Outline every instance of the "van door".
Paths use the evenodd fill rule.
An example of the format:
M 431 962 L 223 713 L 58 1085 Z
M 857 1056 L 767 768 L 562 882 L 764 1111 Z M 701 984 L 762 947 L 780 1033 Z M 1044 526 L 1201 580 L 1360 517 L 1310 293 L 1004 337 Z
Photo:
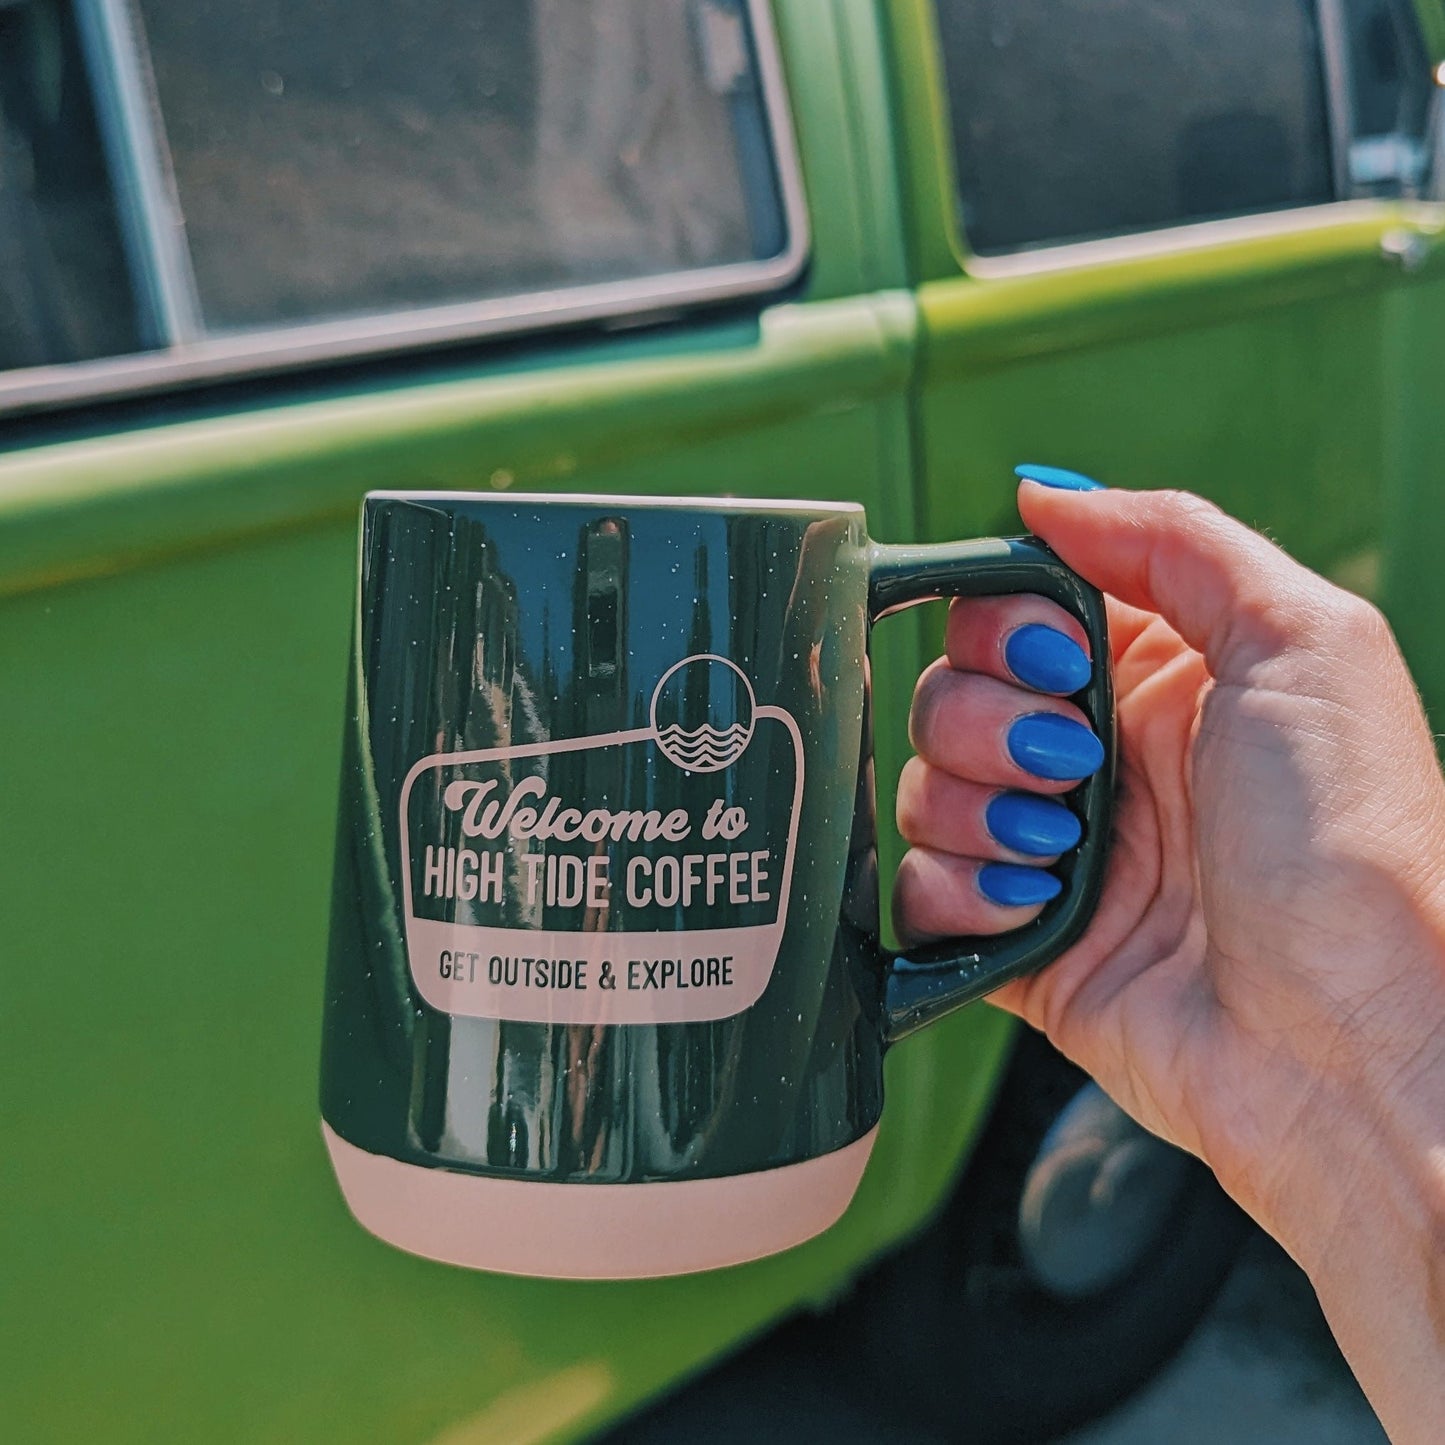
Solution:
M 1012 465 L 1021 461 L 1056 462 L 1121 486 L 1188 486 L 1274 534 L 1306 560 L 1367 591 L 1376 589 L 1384 502 L 1404 458 L 1439 442 L 1443 407 L 1422 395 L 1403 406 L 1400 377 L 1411 335 L 1445 326 L 1438 240 L 1443 211 L 1427 200 L 1439 98 L 1419 18 L 1408 0 L 1263 0 L 1247 6 L 1160 0 L 913 0 L 895 7 L 907 118 L 923 355 L 917 403 L 925 514 L 931 535 L 991 529 L 1012 511 Z
M 911 536 L 908 389 L 914 340 L 894 195 L 876 13 L 869 7 L 778 6 L 780 54 L 767 43 L 765 0 L 411 0 L 256 0 L 0 0 L 0 669 L 8 705 L 0 711 L 0 973 L 9 1017 L 0 1154 L 17 1185 L 0 1214 L 7 1306 L 25 1323 L 2 1412 L 15 1439 L 68 1441 L 105 1427 L 115 1438 L 204 1440 L 576 1438 L 804 1300 L 824 1298 L 938 1197 L 982 1117 L 1002 1047 L 945 1054 L 938 1029 L 889 1068 L 892 1119 L 857 1207 L 827 1237 L 777 1260 L 698 1279 L 591 1287 L 463 1274 L 384 1250 L 347 1220 L 317 1138 L 316 1075 L 347 640 L 354 604 L 357 502 L 367 487 L 781 495 L 862 500 L 881 537 Z M 902 663 L 884 685 L 896 769 L 910 680 Z

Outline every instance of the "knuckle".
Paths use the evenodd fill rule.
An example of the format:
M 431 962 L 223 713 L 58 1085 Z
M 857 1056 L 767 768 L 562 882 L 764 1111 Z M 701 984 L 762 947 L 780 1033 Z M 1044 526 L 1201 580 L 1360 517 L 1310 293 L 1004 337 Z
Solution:
M 946 862 L 930 849 L 915 846 L 906 853 L 896 875 L 893 893 L 894 916 L 913 936 L 943 936 L 954 929 L 957 889 Z
M 941 699 L 941 683 L 937 672 L 925 671 L 916 684 L 909 715 L 909 737 L 914 747 L 921 749 L 925 740 L 933 733 L 936 725 L 936 715 Z
M 918 874 L 921 856 L 915 847 L 905 854 L 898 867 L 892 892 L 892 912 L 896 928 L 902 937 L 916 938 L 930 933 L 927 902 L 930 891 L 919 886 Z
M 955 671 L 946 666 L 934 666 L 922 677 L 916 690 L 910 715 L 910 739 L 917 752 L 936 761 L 940 752 L 947 755 L 949 736 L 956 734 L 976 693 L 971 675 Z
M 1194 536 L 1209 535 L 1215 532 L 1225 515 L 1215 503 L 1195 493 L 1171 488 L 1156 494 L 1160 508 L 1180 530 Z
M 926 766 L 918 757 L 908 759 L 900 773 L 895 810 L 898 829 L 901 835 L 910 842 L 915 841 L 921 832 L 927 812 L 927 789 Z
M 1373 650 L 1393 642 L 1393 637 L 1388 623 L 1378 607 L 1359 595 L 1336 589 L 1332 602 L 1332 628 L 1338 640 L 1349 647 L 1364 650 Z

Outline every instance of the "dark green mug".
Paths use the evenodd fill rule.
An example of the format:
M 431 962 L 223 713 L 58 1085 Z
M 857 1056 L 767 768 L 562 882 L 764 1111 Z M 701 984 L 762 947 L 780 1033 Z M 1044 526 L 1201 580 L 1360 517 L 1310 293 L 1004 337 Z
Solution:
M 1056 956 L 1082 932 L 1097 898 L 1110 825 L 1114 726 L 1103 599 L 1033 538 L 897 547 L 870 543 L 860 505 L 781 501 L 376 493 L 363 503 L 359 597 L 342 776 L 322 1059 L 322 1128 L 347 1202 L 364 1227 L 402 1249 L 469 1267 L 560 1277 L 644 1277 L 727 1265 L 790 1247 L 830 1226 L 853 1197 L 882 1109 L 883 1051 L 902 1035 Z M 1078 701 L 1106 746 L 1107 763 L 1070 797 L 1085 826 L 1081 846 L 1058 866 L 1066 887 L 1032 924 L 1002 937 L 952 940 L 896 955 L 880 945 L 867 651 L 871 623 L 928 598 L 1038 592 L 1065 606 L 1087 629 L 1096 665 Z

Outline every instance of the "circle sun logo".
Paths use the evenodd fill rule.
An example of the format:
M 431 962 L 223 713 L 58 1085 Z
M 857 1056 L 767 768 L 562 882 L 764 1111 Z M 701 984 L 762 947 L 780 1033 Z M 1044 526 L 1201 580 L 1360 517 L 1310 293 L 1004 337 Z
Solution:
M 715 772 L 732 765 L 748 746 L 754 732 L 756 703 L 750 681 L 737 665 L 716 654 L 699 654 L 676 663 L 660 680 L 651 698 L 650 723 L 660 749 L 676 766 L 690 772 Z

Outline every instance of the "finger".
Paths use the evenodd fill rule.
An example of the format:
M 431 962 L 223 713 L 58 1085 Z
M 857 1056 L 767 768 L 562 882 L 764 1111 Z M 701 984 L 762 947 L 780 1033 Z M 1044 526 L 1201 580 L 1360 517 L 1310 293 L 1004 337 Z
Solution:
M 1032 594 L 954 600 L 948 616 L 946 653 L 954 669 L 978 672 L 1041 692 L 1059 695 L 1076 693 L 1088 683 L 1092 670 L 1088 637 L 1081 623 L 1056 603 Z
M 976 673 L 957 672 L 941 659 L 925 670 L 916 688 L 910 720 L 910 735 L 915 751 L 935 766 L 957 777 L 992 786 L 1048 793 L 1064 792 L 1098 769 L 1104 758 L 1104 749 L 1079 709 L 1063 699 L 1042 696 Z
M 1024 479 L 1019 488 L 1019 506 L 1025 522 L 1085 578 L 1125 603 L 1161 614 L 1189 645 L 1204 654 L 1216 679 L 1241 675 L 1251 664 L 1332 623 L 1345 594 L 1299 564 L 1271 542 L 1201 498 L 1184 492 L 1070 491 Z
M 899 833 L 911 844 L 961 856 L 1044 865 L 1078 844 L 1083 828 L 1075 814 L 1064 804 L 1026 792 L 1002 790 L 957 778 L 915 757 L 905 765 L 900 776 L 897 799 Z
M 895 928 L 901 940 L 912 943 L 943 937 L 1002 933 L 1030 922 L 1048 901 L 1062 890 L 1058 878 L 1040 868 L 968 858 L 924 848 L 913 848 L 904 857 L 896 877 L 893 896 Z

